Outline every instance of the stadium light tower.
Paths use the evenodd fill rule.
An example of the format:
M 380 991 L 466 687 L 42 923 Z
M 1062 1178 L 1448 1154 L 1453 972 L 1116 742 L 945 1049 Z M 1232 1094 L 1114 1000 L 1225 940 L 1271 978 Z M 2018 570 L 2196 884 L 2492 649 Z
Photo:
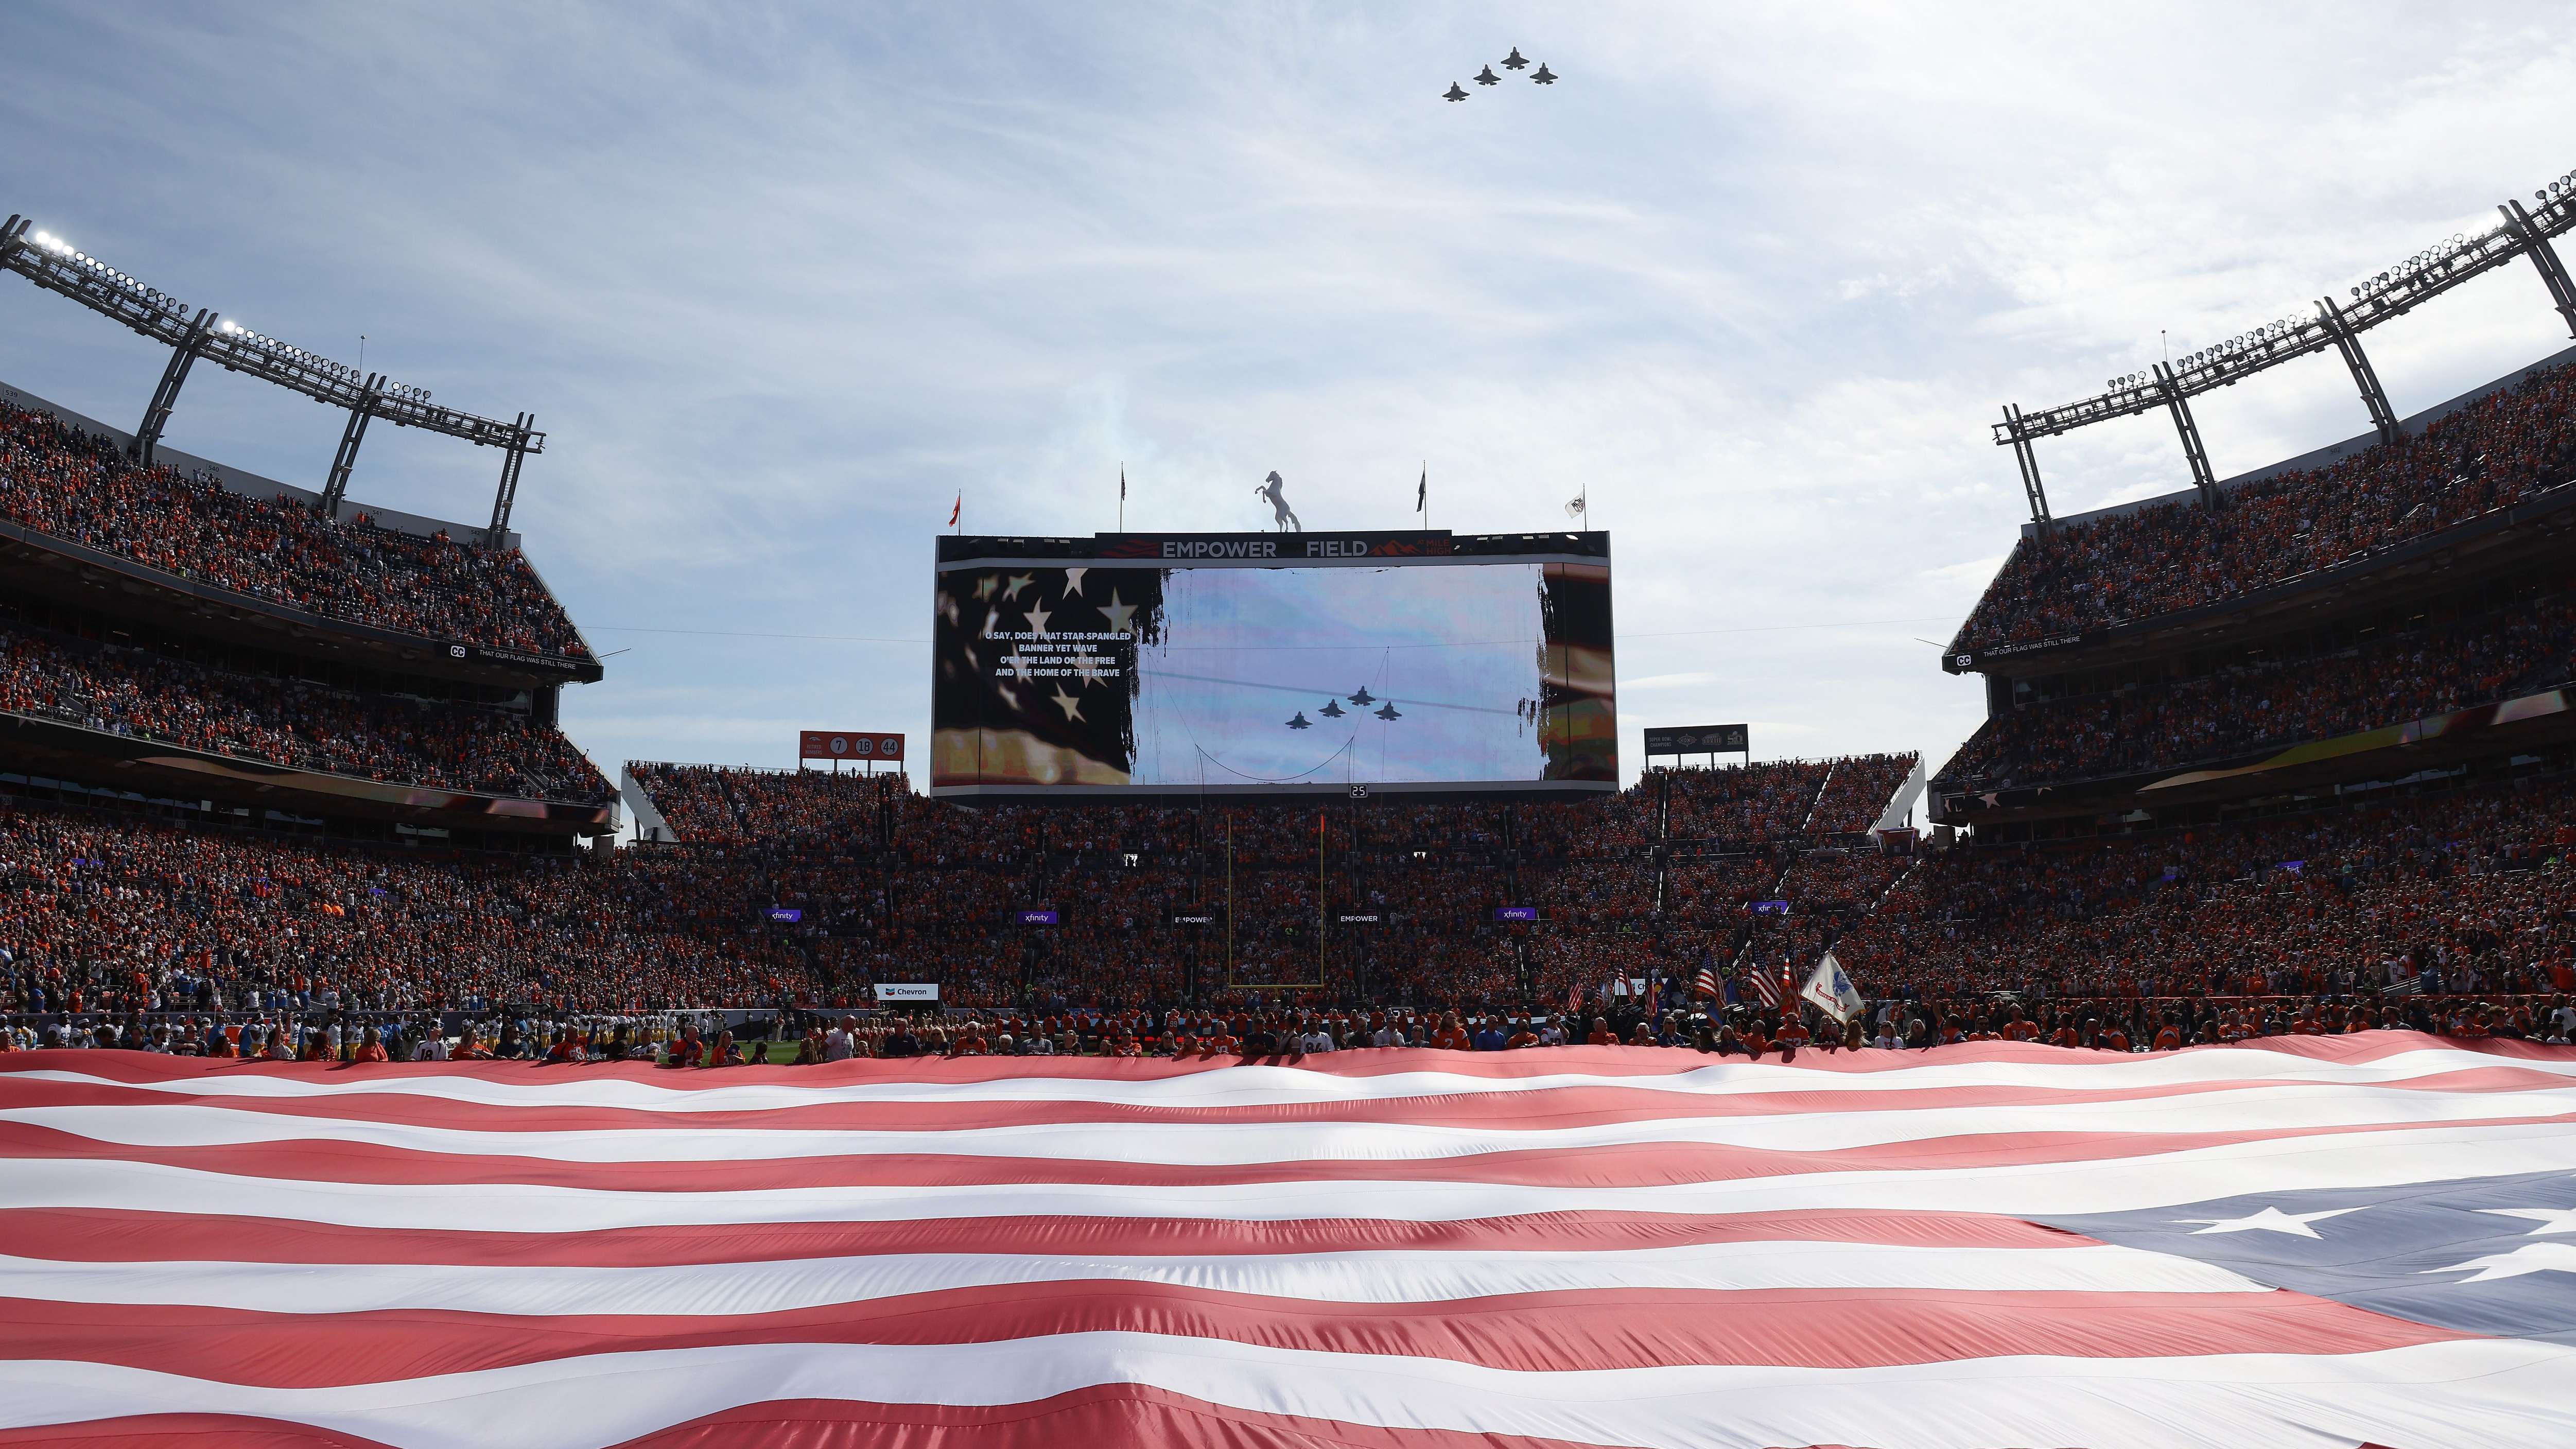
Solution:
M 368 423 L 385 382 L 384 374 L 374 373 L 368 376 L 363 386 L 359 403 L 352 408 L 321 497 L 319 510 L 326 518 L 336 519 Z
M 2402 429 L 2359 342 L 2359 335 L 2519 256 L 2529 256 L 2560 315 L 2576 336 L 2576 291 L 2550 240 L 2576 228 L 2576 171 L 2536 194 L 2531 210 L 2514 200 L 2500 205 L 2503 223 L 2475 236 L 2453 234 L 2352 288 L 2349 303 L 2321 302 L 2315 316 L 2278 319 L 2181 359 L 2109 380 L 2105 393 L 2031 414 L 2010 406 L 1993 429 L 1997 446 L 2013 446 L 2036 522 L 2044 533 L 2052 524 L 2037 484 L 2034 441 L 2112 419 L 2134 417 L 2162 408 L 2171 412 L 2203 504 L 2216 507 L 2216 486 L 2187 400 L 2194 395 L 2233 385 L 2274 366 L 2334 347 L 2343 357 L 2382 440 L 2394 439 Z
M 2004 413 L 2033 521 L 2039 533 L 2045 535 L 2052 531 L 2053 525 L 2030 436 L 2020 430 L 2021 411 L 2015 406 L 2006 404 Z
M 2175 423 L 2203 507 L 2214 512 L 2218 502 L 2215 480 L 2194 420 L 2174 371 L 2168 364 L 2159 361 L 2153 365 L 2153 371 Z
M 2569 326 L 2571 336 L 2576 336 L 2576 284 L 2572 284 L 2549 239 L 2552 232 L 2537 225 L 2519 200 L 2510 200 L 2500 206 L 2507 226 L 2522 242 L 2538 271 L 2556 309 Z M 2570 209 L 2570 197 L 2562 192 L 2552 210 L 2560 214 L 2558 231 L 2565 228 L 2565 215 Z
M 0 228 L 0 270 L 16 272 L 42 288 L 59 293 L 172 350 L 135 437 L 134 456 L 148 466 L 195 360 L 202 357 L 231 371 L 244 372 L 351 414 L 322 490 L 322 506 L 336 516 L 370 418 L 382 417 L 401 427 L 415 427 L 505 451 L 504 469 L 489 539 L 497 547 L 505 535 L 524 458 L 543 451 L 545 435 L 532 429 L 533 414 L 521 413 L 511 424 L 435 404 L 427 390 L 389 381 L 249 329 L 208 309 L 190 310 L 185 304 L 79 251 L 60 238 L 32 230 L 32 220 L 13 213 Z
M 532 432 L 534 413 L 520 413 L 513 426 L 514 441 L 505 445 L 503 470 L 496 493 L 492 517 L 487 533 L 487 543 L 494 549 L 502 548 L 507 535 L 521 468 L 527 453 L 538 449 L 529 445 L 528 439 L 542 439 L 543 434 Z
M 145 468 L 153 465 L 157 447 L 191 367 L 219 319 L 211 310 L 200 308 L 179 336 L 135 435 L 134 455 Z
M 2354 379 L 2382 443 L 2397 441 L 2402 430 L 2355 332 L 2333 300 L 2329 297 L 2318 300 L 2319 311 Z

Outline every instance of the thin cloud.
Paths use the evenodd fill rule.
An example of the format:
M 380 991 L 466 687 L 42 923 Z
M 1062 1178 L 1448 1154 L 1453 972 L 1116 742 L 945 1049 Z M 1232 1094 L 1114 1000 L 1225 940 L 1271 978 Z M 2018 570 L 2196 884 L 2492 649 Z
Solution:
M 1805 752 L 1915 748 L 1942 759 L 1983 712 L 1978 682 L 1943 676 L 1907 628 L 1794 630 L 1780 626 L 1963 612 L 2025 515 L 2013 464 L 1986 432 L 2005 402 L 2043 407 L 2349 284 L 2561 170 L 2576 43 L 2552 6 L 2492 6 L 2427 26 L 2420 10 L 2083 12 L 2030 4 L 1973 27 L 1927 9 L 1217 7 L 1192 12 L 566 6 L 159 11 L 27 6 L 12 15 L 12 208 L 152 283 L 324 352 L 368 354 L 467 409 L 537 409 L 549 450 L 528 466 L 516 521 L 577 619 L 738 634 L 926 634 L 931 541 L 962 492 L 970 529 L 1085 533 L 1113 526 L 1123 463 L 1131 528 L 1260 528 L 1250 486 L 1275 467 L 1314 527 L 1406 527 L 1426 459 L 1435 526 L 1502 531 L 1561 526 L 1578 490 L 1614 537 L 1630 769 L 1646 722 L 1748 717 Z M 795 725 L 921 730 L 928 716 L 926 658 L 816 640 L 655 636 L 565 703 L 573 737 L 603 760 L 744 752 L 783 765 Z M 2401 411 L 2442 399 L 2565 344 L 2528 271 L 2496 274 L 2369 338 Z M 161 359 L 70 304 L 0 278 L 0 378 L 112 420 L 138 414 Z M 329 464 L 337 420 L 244 379 L 197 376 L 180 403 L 172 444 L 308 484 Z M 2221 473 L 2246 470 L 2362 430 L 2348 380 L 2320 364 L 2207 399 L 2199 421 Z M 2041 471 L 2060 514 L 2185 485 L 2170 423 L 2149 416 L 2044 442 Z M 370 434 L 353 496 L 470 523 L 487 511 L 499 460 L 440 438 Z M 1438 88 L 1499 32 L 1542 36 L 1566 84 L 1446 106 Z

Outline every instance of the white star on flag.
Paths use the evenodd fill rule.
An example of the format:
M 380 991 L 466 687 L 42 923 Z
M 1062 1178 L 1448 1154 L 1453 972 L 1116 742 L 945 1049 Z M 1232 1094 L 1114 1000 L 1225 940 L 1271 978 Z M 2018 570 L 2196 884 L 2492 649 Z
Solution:
M 1015 575 L 1010 577 L 1007 586 L 1002 590 L 1005 601 L 1016 602 L 1017 594 L 1029 585 L 1034 580 L 1032 575 Z
M 1065 712 L 1068 722 L 1082 719 L 1078 699 L 1065 693 L 1060 684 L 1051 698 Z
M 2487 1255 L 2444 1268 L 2419 1270 L 2428 1273 L 2454 1272 L 2470 1269 L 2480 1270 L 2460 1282 L 2473 1283 L 2543 1272 L 2576 1273 L 2576 1243 L 2537 1243 L 2524 1245 L 2510 1253 Z
M 1075 566 L 1064 569 L 1067 597 L 1078 597 L 1082 593 L 1084 577 L 1089 570 L 1088 566 Z
M 1027 613 L 1030 632 L 1040 638 L 1049 637 L 1048 621 L 1052 612 L 1032 607 Z
M 1136 612 L 1136 606 L 1126 605 L 1121 601 L 1117 591 L 1114 587 L 1110 602 L 1102 610 L 1112 634 L 1124 634 L 1129 632 L 1132 615 Z
M 2267 1207 L 2259 1212 L 2235 1219 L 2187 1219 L 2175 1221 L 2206 1223 L 2192 1235 L 2254 1231 L 2276 1232 L 2316 1239 L 2321 1237 L 2309 1224 L 2361 1210 L 2359 1207 L 2336 1209 L 2300 1214 L 2287 1214 L 2275 1207 Z
M 2537 1236 L 2564 1233 L 2576 1233 L 2576 1209 L 2531 1208 L 2527 1209 L 2481 1209 L 2487 1214 L 2527 1219 L 2543 1224 L 2530 1230 L 2530 1235 Z

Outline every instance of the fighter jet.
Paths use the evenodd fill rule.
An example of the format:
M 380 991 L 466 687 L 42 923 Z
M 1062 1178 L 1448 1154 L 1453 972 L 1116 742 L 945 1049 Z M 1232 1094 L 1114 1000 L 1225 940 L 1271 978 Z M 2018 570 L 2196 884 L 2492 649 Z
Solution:
M 1510 53 L 1501 63 L 1507 70 L 1517 71 L 1531 64 L 1526 59 L 1522 57 L 1515 46 Z
M 1298 711 L 1285 725 L 1292 730 L 1304 730 L 1312 727 L 1311 722 L 1307 720 L 1302 711 Z
M 1469 98 L 1469 93 L 1465 92 L 1462 87 L 1453 81 L 1452 85 L 1442 98 L 1451 102 L 1462 101 Z
M 1476 78 L 1480 85 L 1494 85 L 1499 83 L 1500 78 L 1495 75 L 1490 65 L 1481 69 Z
M 1335 700 L 1329 699 L 1320 708 L 1319 713 L 1328 718 L 1340 718 L 1346 713 Z
M 1377 701 L 1364 687 L 1346 698 L 1352 705 L 1364 707 Z
M 1374 712 L 1376 717 L 1386 721 L 1392 721 L 1403 718 L 1390 701 Z
M 1534 83 L 1542 85 L 1553 84 L 1557 78 L 1542 61 L 1531 77 Z

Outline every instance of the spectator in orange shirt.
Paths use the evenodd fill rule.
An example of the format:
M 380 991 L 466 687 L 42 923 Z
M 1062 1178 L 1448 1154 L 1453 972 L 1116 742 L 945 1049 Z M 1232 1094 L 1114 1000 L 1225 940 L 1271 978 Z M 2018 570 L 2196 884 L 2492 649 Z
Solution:
M 1775 1039 L 1781 1050 L 1784 1064 L 1793 1061 L 1799 1048 L 1809 1043 L 1811 1035 L 1799 1014 L 1792 1012 L 1787 1014 Z

